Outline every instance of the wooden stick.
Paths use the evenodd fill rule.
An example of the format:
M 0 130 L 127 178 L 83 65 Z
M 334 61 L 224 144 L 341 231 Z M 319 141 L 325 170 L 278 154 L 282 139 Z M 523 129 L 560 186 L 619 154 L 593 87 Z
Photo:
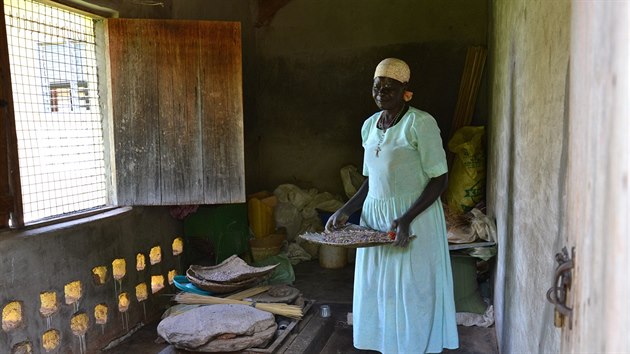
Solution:
M 451 126 L 450 134 L 448 141 L 452 138 L 455 132 L 464 126 L 471 124 L 474 112 L 479 86 L 480 85 L 486 58 L 486 48 L 478 46 L 476 47 L 468 47 L 461 80 L 457 102 Z M 452 165 L 454 158 L 454 154 L 447 150 L 447 158 L 449 169 Z
M 253 296 L 266 291 L 270 289 L 272 287 L 269 285 L 265 286 L 261 286 L 248 289 L 242 291 L 225 297 L 225 298 L 229 299 L 240 300 Z
M 191 293 L 182 292 L 177 294 L 174 300 L 179 303 L 186 304 L 203 304 L 207 305 L 218 304 L 237 304 L 251 306 L 261 310 L 291 318 L 301 319 L 303 315 L 302 311 L 302 307 L 295 305 L 289 305 L 282 303 L 258 303 L 225 298 L 221 298 Z
M 480 84 L 486 55 L 484 47 L 471 47 L 468 51 L 460 88 L 460 92 L 454 116 L 451 132 L 451 138 L 455 131 L 463 126 L 467 125 L 471 122 L 479 86 Z

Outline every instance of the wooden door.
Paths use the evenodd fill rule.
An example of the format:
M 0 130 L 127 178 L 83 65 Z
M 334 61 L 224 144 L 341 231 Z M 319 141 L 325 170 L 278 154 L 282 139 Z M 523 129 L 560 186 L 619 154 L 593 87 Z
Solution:
M 241 24 L 234 22 L 117 19 L 108 19 L 107 24 L 111 78 L 112 116 L 114 132 L 116 193 L 118 205 L 170 205 L 236 203 L 245 201 L 242 91 Z
M 630 311 L 628 307 L 630 296 L 629 228 L 630 208 L 629 178 L 630 130 L 629 108 L 628 3 L 619 1 L 573 1 L 570 77 L 570 89 L 566 187 L 566 216 L 563 228 L 569 249 L 575 249 L 574 267 L 568 302 L 572 310 L 572 320 L 563 326 L 561 352 L 601 353 L 626 352 L 630 349 Z

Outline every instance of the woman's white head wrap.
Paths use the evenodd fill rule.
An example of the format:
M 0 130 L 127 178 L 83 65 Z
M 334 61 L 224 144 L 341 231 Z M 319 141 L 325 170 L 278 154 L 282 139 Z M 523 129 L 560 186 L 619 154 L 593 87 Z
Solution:
M 402 83 L 407 83 L 410 78 L 410 69 L 408 65 L 403 61 L 399 59 L 393 58 L 388 58 L 381 61 L 377 66 L 374 74 L 374 78 L 379 77 L 386 77 L 394 79 Z

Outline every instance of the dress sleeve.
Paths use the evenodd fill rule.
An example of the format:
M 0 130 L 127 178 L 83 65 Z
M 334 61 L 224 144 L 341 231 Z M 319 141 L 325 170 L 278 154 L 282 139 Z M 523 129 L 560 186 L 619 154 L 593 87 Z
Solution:
M 412 128 L 412 143 L 417 149 L 420 155 L 423 171 L 431 178 L 437 177 L 446 173 L 448 169 L 445 152 L 443 146 L 439 128 L 435 120 L 430 114 L 423 112 L 413 121 Z
M 372 125 L 370 124 L 371 120 L 372 119 L 368 119 L 364 121 L 361 131 L 362 143 L 362 145 L 364 149 L 364 157 L 363 161 L 362 174 L 367 177 L 368 175 L 368 169 L 365 160 L 365 152 L 366 142 L 368 138 L 370 131 Z

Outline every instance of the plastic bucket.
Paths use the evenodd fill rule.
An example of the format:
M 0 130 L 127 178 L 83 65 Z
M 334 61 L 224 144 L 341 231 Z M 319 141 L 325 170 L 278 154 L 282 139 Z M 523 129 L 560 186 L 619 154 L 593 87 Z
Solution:
M 331 269 L 336 269 L 345 267 L 347 263 L 347 249 L 343 247 L 334 246 L 326 245 L 320 245 L 319 252 L 319 263 L 322 268 Z

